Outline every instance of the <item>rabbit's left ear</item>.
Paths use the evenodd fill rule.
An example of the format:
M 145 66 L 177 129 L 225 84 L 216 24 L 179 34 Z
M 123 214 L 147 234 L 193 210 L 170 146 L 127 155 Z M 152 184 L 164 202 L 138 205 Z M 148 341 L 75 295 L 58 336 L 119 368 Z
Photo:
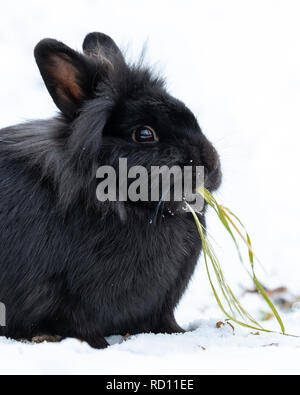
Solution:
M 83 43 L 83 50 L 86 55 L 90 57 L 103 58 L 110 62 L 113 66 L 116 59 L 125 62 L 122 52 L 112 38 L 108 36 L 103 33 L 94 32 L 87 35 Z
M 55 40 L 49 39 L 44 39 L 35 47 L 35 58 L 43 79 L 49 92 L 58 108 L 69 118 L 73 119 L 85 100 L 93 97 L 94 90 L 95 76 L 97 72 L 95 68 L 95 64 L 85 56 L 73 50 L 64 44 Z

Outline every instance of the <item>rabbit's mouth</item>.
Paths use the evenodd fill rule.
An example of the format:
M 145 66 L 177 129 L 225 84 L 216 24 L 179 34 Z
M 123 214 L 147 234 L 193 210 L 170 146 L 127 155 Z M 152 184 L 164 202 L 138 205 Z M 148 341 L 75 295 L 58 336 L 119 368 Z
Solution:
M 128 199 L 124 206 L 122 206 L 126 211 L 126 207 L 130 209 L 137 210 L 136 212 L 143 212 L 147 214 L 147 217 L 151 217 L 151 223 L 155 224 L 159 221 L 179 215 L 185 215 L 187 211 L 187 203 L 193 207 L 196 212 L 201 213 L 205 212 L 206 203 L 201 195 L 197 193 L 199 186 L 197 188 L 197 183 L 193 184 L 191 189 L 187 192 L 185 190 L 182 184 L 182 189 L 173 181 L 167 189 L 159 188 L 159 197 L 154 193 L 156 197 L 155 199 L 151 199 L 152 192 L 151 189 L 151 185 L 148 185 L 149 199 L 145 200 L 138 200 L 130 199 L 130 194 L 128 195 Z M 204 186 L 211 192 L 215 191 L 221 184 L 222 174 L 219 166 L 210 172 L 208 172 L 205 168 L 203 182 L 200 186 Z M 193 168 L 193 173 L 195 174 L 197 167 Z M 182 179 L 182 183 L 184 184 L 184 179 Z
M 197 193 L 197 189 L 193 188 L 187 192 L 184 189 L 179 192 L 175 184 L 173 182 L 167 190 L 160 190 L 159 198 L 151 199 L 144 201 L 131 201 L 129 197 L 127 204 L 133 207 L 138 207 L 147 211 L 150 211 L 153 218 L 153 223 L 155 223 L 158 217 L 171 217 L 177 214 L 181 214 L 186 212 L 186 203 L 193 204 L 194 206 L 196 200 L 200 198 L 201 201 L 197 203 L 196 211 L 201 212 L 204 210 L 205 204 L 202 197 Z M 151 190 L 148 195 L 151 196 Z

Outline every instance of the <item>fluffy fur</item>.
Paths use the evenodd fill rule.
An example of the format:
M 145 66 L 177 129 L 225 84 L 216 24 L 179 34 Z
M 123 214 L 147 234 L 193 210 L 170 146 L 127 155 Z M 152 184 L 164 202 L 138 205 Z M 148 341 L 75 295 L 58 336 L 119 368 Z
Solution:
M 45 335 L 80 338 L 96 348 L 106 347 L 105 335 L 150 332 L 174 333 L 183 331 L 175 322 L 174 311 L 192 275 L 201 251 L 201 243 L 192 216 L 178 209 L 171 215 L 166 204 L 159 208 L 159 221 L 151 223 L 157 205 L 138 203 L 99 203 L 96 198 L 96 170 L 101 165 L 110 165 L 118 169 L 118 158 L 128 158 L 128 165 L 161 166 L 185 165 L 192 160 L 194 165 L 204 165 L 206 170 L 206 186 L 213 191 L 220 185 L 221 174 L 218 154 L 203 134 L 194 116 L 185 106 L 166 92 L 163 80 L 152 75 L 150 71 L 142 66 L 129 66 L 113 40 L 104 34 L 92 33 L 84 40 L 83 55 L 54 40 L 44 40 L 34 49 L 37 63 L 50 94 L 61 112 L 57 118 L 10 127 L 0 131 L 0 301 L 7 306 L 7 325 L 0 334 L 16 339 Z M 132 138 L 133 129 L 147 124 L 157 132 L 160 142 L 153 144 L 136 143 Z M 199 217 L 204 225 L 204 214 Z

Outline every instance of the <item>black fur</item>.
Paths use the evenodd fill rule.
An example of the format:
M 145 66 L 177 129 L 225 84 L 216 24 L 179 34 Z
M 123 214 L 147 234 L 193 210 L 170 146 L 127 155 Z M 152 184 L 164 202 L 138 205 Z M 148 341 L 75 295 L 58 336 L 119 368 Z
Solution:
M 192 216 L 179 210 L 172 216 L 164 205 L 159 212 L 159 221 L 151 223 L 156 207 L 141 203 L 99 203 L 96 198 L 96 169 L 104 164 L 118 168 L 118 158 L 128 158 L 128 165 L 160 166 L 183 165 L 193 160 L 193 165 L 204 165 L 207 172 L 207 187 L 213 191 L 220 185 L 221 175 L 218 154 L 202 133 L 194 116 L 184 105 L 166 92 L 163 80 L 154 76 L 146 67 L 127 65 L 119 49 L 109 37 L 99 33 L 92 33 L 84 41 L 83 55 L 54 40 L 44 40 L 36 47 L 35 56 L 43 78 L 52 97 L 62 113 L 55 119 L 29 123 L 0 130 L 0 301 L 7 306 L 7 326 L 1 329 L 3 335 L 16 339 L 47 335 L 81 338 L 97 349 L 107 346 L 104 336 L 139 332 L 168 333 L 183 332 L 174 319 L 174 311 L 192 275 L 201 251 L 201 243 Z M 140 125 L 150 125 L 161 138 L 158 144 L 138 144 L 131 139 L 132 131 Z M 204 214 L 199 218 L 205 223 Z

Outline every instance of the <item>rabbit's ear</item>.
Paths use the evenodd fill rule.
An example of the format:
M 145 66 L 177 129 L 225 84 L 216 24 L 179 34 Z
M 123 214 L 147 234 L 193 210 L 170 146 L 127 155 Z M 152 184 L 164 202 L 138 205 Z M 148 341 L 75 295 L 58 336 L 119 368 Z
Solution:
M 75 117 L 84 101 L 92 97 L 94 89 L 94 81 L 96 73 L 95 66 L 87 57 L 73 50 L 64 44 L 55 40 L 49 39 L 44 39 L 36 47 L 34 52 L 37 64 L 47 88 L 55 103 L 62 113 L 71 119 Z
M 124 61 L 123 55 L 116 43 L 108 36 L 102 33 L 91 33 L 87 35 L 83 43 L 83 50 L 86 55 L 92 57 L 101 58 L 105 58 L 114 65 L 114 61 L 117 57 L 120 60 Z

